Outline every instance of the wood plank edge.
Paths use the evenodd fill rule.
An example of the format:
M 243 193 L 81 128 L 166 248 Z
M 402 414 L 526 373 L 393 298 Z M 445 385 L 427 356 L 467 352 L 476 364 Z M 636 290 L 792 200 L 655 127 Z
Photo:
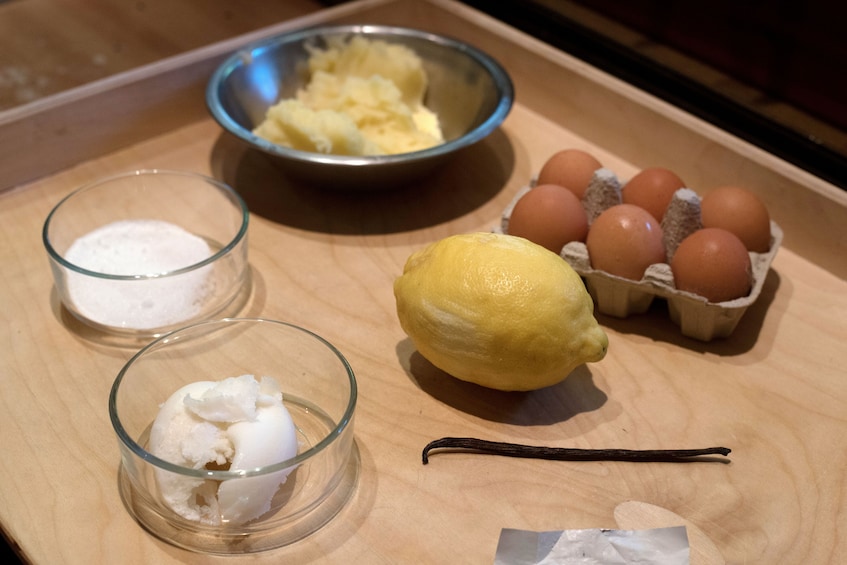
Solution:
M 360 0 L 344 4 L 273 25 L 124 72 L 0 113 L 0 193 L 55 173 L 72 166 L 208 117 L 205 101 L 205 91 L 208 78 L 228 55 L 248 43 L 283 32 L 315 25 L 356 12 L 366 7 L 375 7 L 395 0 Z

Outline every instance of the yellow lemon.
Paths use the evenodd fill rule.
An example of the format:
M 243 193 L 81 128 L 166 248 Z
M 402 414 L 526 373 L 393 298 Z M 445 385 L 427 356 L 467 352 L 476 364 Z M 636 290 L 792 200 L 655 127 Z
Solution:
M 534 390 L 560 382 L 580 364 L 602 360 L 608 347 L 607 336 L 594 317 L 592 300 L 578 274 L 558 255 L 524 238 L 493 233 L 473 233 L 449 236 L 409 256 L 402 275 L 393 284 L 400 324 L 421 354 L 435 366 L 459 379 L 500 390 Z

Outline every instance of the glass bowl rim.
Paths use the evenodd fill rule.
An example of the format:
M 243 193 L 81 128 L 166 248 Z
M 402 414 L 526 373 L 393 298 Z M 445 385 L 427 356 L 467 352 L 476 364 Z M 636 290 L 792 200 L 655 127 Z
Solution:
M 141 169 L 112 175 L 95 180 L 75 189 L 64 197 L 52 208 L 45 221 L 42 230 L 42 240 L 49 257 L 64 267 L 80 274 L 100 279 L 125 281 L 159 279 L 173 277 L 199 269 L 214 262 L 230 253 L 246 236 L 249 223 L 249 210 L 243 198 L 229 185 L 212 177 L 197 172 L 153 168 L 155 169 Z M 126 275 L 118 275 L 89 270 L 70 262 L 57 252 L 50 240 L 48 232 L 53 219 L 61 207 L 76 195 L 95 188 L 111 181 L 143 175 L 162 175 L 190 177 L 199 180 L 203 180 L 224 193 L 232 199 L 241 211 L 241 224 L 238 231 L 232 239 L 218 251 L 201 261 L 181 268 L 161 273 Z
M 215 480 L 226 480 L 266 475 L 298 466 L 327 448 L 337 440 L 352 423 L 358 394 L 355 375 L 350 364 L 340 351 L 329 341 L 312 331 L 291 323 L 263 318 L 224 318 L 217 320 L 206 320 L 185 326 L 169 332 L 154 340 L 142 348 L 129 359 L 120 370 L 112 385 L 108 401 L 109 415 L 114 430 L 120 442 L 137 456 L 157 468 L 185 476 Z M 173 339 L 179 339 L 179 332 L 191 332 L 203 326 L 238 324 L 244 323 L 255 324 L 264 323 L 286 327 L 303 333 L 315 339 L 327 347 L 341 362 L 346 372 L 350 388 L 348 403 L 342 416 L 333 429 L 318 443 L 292 458 L 261 467 L 237 471 L 196 469 L 180 466 L 157 457 L 140 446 L 126 431 L 117 412 L 117 393 L 124 376 L 132 364 L 147 352 L 164 344 Z

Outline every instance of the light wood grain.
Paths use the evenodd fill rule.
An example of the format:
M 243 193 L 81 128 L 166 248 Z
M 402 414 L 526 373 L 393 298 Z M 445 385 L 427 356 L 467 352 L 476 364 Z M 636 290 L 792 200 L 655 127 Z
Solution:
M 720 551 L 704 532 L 695 524 L 670 511 L 654 505 L 636 501 L 628 501 L 620 504 L 615 508 L 614 513 L 617 526 L 623 529 L 635 529 L 662 528 L 678 526 L 685 526 L 689 544 L 691 565 L 725 565 L 726 561 L 722 557 Z
M 159 50 L 143 51 L 124 63 L 124 72 L 104 73 L 100 79 L 87 82 L 79 80 L 77 85 L 0 112 L 0 191 L 56 172 L 64 168 L 209 116 L 205 103 L 205 89 L 211 74 L 224 58 L 241 45 L 265 36 L 320 21 L 309 17 L 308 5 L 315 11 L 317 6 L 298 2 L 283 10 L 289 15 L 298 14 L 299 18 L 287 19 L 234 37 L 221 33 L 222 40 L 206 45 L 197 38 L 176 41 L 178 46 L 199 45 L 196 49 L 182 51 L 169 44 L 161 45 Z M 319 13 L 321 19 L 342 14 L 353 8 L 342 6 Z M 48 3 L 41 8 L 39 21 L 47 19 Z M 13 34 L 5 37 L 7 41 L 18 36 Z M 142 28 L 133 33 L 145 35 Z
M 192 1 L 146 0 L 135 2 L 116 0 L 28 0 L 0 2 L 0 111 L 12 109 L 170 57 L 215 43 L 324 8 L 326 4 L 316 0 L 287 0 L 283 2 L 268 2 L 261 0 L 214 0 Z
M 847 479 L 847 388 L 844 383 L 847 283 L 833 266 L 843 259 L 843 225 L 827 223 L 841 218 L 843 201 L 829 187 L 716 132 L 691 133 L 687 148 L 678 147 L 689 119 L 454 2 L 363 2 L 361 17 L 459 33 L 502 59 L 516 80 L 517 104 L 501 129 L 418 186 L 382 194 L 356 195 L 318 192 L 285 179 L 265 157 L 236 146 L 210 119 L 203 119 L 0 193 L 0 436 L 5 455 L 0 461 L 0 523 L 33 563 L 491 563 L 501 528 L 548 530 L 571 528 L 654 527 L 671 513 L 696 529 L 727 563 L 840 563 L 847 560 Z M 249 558 L 212 558 L 178 550 L 147 535 L 122 507 L 117 488 L 118 451 L 105 404 L 113 378 L 134 351 L 91 342 L 58 306 L 39 232 L 50 208 L 75 187 L 103 176 L 140 167 L 176 168 L 211 174 L 236 187 L 251 208 L 250 263 L 255 274 L 251 299 L 242 313 L 289 321 L 310 328 L 334 343 L 350 361 L 360 384 L 355 437 L 362 457 L 361 478 L 352 500 L 328 526 L 299 544 Z M 793 245 L 779 251 L 760 300 L 747 313 L 731 339 L 705 344 L 681 337 L 660 306 L 643 315 L 623 320 L 599 318 L 610 337 L 609 355 L 602 362 L 578 369 L 560 385 L 526 394 L 499 393 L 462 383 L 436 370 L 417 354 L 397 323 L 391 286 L 410 252 L 451 233 L 491 229 L 507 203 L 553 151 L 564 146 L 589 148 L 624 176 L 632 173 L 643 159 L 660 157 L 705 181 L 725 174 L 761 180 Z M 677 448 L 727 445 L 732 463 L 661 464 L 545 462 L 463 454 L 434 454 L 424 467 L 420 449 L 433 438 L 461 434 L 506 441 L 576 447 Z M 789 206 L 817 208 L 828 217 L 811 237 L 782 216 Z M 667 152 L 642 143 L 650 134 L 603 118 L 630 115 L 632 124 L 654 123 L 654 134 L 675 139 Z M 802 245 L 830 238 L 833 245 L 807 256 Z M 729 171 L 713 172 L 711 159 L 729 164 Z M 578 90 L 571 97 L 556 94 L 572 85 Z

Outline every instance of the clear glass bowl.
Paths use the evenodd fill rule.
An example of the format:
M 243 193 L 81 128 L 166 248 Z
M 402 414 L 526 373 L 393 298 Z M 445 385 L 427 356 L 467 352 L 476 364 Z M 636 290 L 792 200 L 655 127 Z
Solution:
M 152 534 L 176 546 L 200 552 L 219 554 L 251 553 L 287 545 L 317 531 L 344 507 L 358 481 L 359 457 L 353 438 L 354 414 L 358 391 L 353 371 L 341 353 L 327 341 L 305 329 L 282 322 L 243 318 L 203 322 L 175 331 L 156 340 L 139 351 L 119 372 L 108 399 L 110 416 L 121 450 L 120 487 L 125 506 L 137 521 Z M 176 390 L 196 381 L 217 381 L 246 374 L 274 377 L 282 387 L 283 403 L 293 419 L 299 447 L 296 457 L 245 471 L 194 469 L 164 461 L 147 450 L 151 427 L 162 405 Z M 243 524 L 208 525 L 185 517 L 174 511 L 163 498 L 162 480 L 206 482 L 213 490 L 221 483 L 254 481 L 285 470 L 291 470 L 282 486 L 272 496 L 268 513 Z
M 235 315 L 249 293 L 249 268 L 247 258 L 248 210 L 241 197 L 228 186 L 212 178 L 189 172 L 158 170 L 140 170 L 104 179 L 75 190 L 56 205 L 47 217 L 43 229 L 43 242 L 48 254 L 58 296 L 67 311 L 91 328 L 108 334 L 147 339 L 200 320 Z

